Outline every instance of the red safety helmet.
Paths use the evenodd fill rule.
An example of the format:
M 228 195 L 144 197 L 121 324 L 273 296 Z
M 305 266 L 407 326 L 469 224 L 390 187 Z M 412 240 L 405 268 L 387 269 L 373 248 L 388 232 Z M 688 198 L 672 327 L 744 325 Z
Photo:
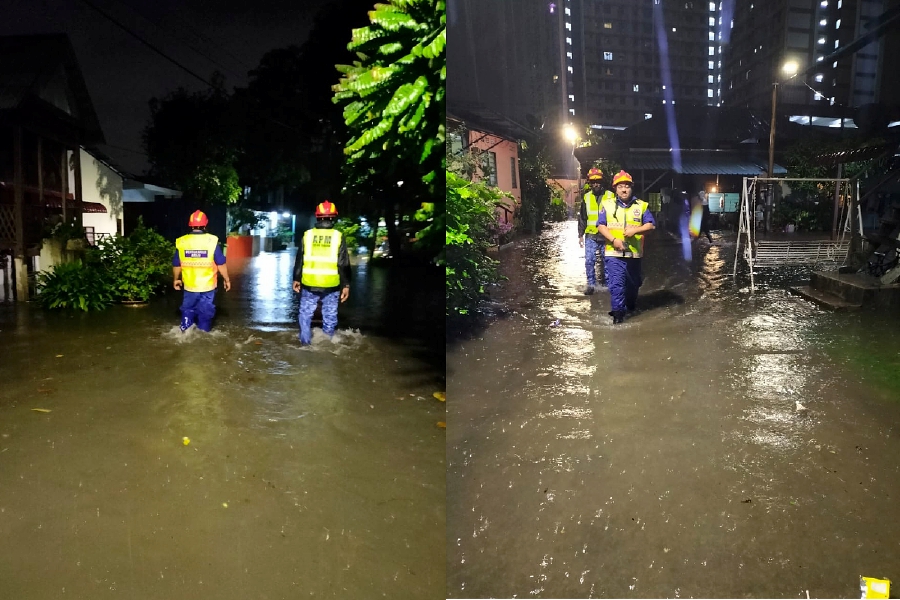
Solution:
M 591 168 L 588 173 L 587 178 L 589 182 L 594 181 L 599 181 L 603 179 L 603 175 L 602 171 L 598 168 Z
M 629 183 L 633 185 L 633 180 L 630 174 L 622 170 L 613 178 L 613 187 L 617 186 L 620 183 Z
M 325 201 L 317 205 L 315 215 L 318 218 L 330 218 L 337 217 L 338 213 L 335 205 L 326 199 Z
M 190 214 L 189 223 L 190 227 L 205 227 L 208 223 L 208 219 L 206 215 L 202 211 L 198 210 Z

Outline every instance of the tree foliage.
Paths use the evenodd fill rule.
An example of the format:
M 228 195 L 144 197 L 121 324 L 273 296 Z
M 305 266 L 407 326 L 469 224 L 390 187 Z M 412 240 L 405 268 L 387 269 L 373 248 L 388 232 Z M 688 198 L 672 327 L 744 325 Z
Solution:
M 356 52 L 358 59 L 351 65 L 337 65 L 342 77 L 334 89 L 334 102 L 343 105 L 343 116 L 351 136 L 344 149 L 350 169 L 360 169 L 361 184 L 375 171 L 388 170 L 398 175 L 411 165 L 419 165 L 423 181 L 440 185 L 443 173 L 446 60 L 446 23 L 444 0 L 391 0 L 369 12 L 370 25 L 353 31 L 353 36 L 348 48 Z
M 189 92 L 182 87 L 161 99 L 154 98 L 150 101 L 151 119 L 143 133 L 143 144 L 151 163 L 150 175 L 176 187 L 197 200 L 229 204 L 238 200 L 241 191 L 235 166 L 238 150 L 230 115 L 230 99 L 221 76 L 213 77 L 214 88 L 203 92 Z

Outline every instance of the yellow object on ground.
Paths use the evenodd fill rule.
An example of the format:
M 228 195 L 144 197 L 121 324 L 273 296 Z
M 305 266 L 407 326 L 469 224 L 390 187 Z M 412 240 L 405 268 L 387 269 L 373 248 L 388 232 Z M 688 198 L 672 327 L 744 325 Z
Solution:
M 437 422 L 437 427 L 444 429 L 446 429 L 446 423 L 444 422 Z
M 32 408 L 31 410 L 36 412 L 47 413 L 51 412 L 51 410 L 50 409 L 36 408 Z
M 442 402 L 445 402 L 446 398 L 445 397 L 445 393 L 443 392 L 434 392 L 433 397 Z
M 187 446 L 190 442 L 190 439 L 187 437 L 183 437 L 183 445 Z
M 862 593 L 861 599 L 887 599 L 891 596 L 889 594 L 890 580 L 886 579 L 880 579 L 860 576 L 860 589 Z

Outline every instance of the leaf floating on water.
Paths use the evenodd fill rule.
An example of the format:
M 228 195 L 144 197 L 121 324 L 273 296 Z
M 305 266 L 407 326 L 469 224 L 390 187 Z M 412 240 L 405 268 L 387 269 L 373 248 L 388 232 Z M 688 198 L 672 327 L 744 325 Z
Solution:
M 38 408 L 33 408 L 30 410 L 37 412 L 46 413 L 50 413 L 51 411 L 50 409 Z
M 436 423 L 437 427 L 444 429 L 446 429 L 446 423 L 441 421 Z
M 60 354 L 56 355 L 56 358 L 59 358 L 64 356 L 63 354 Z
M 183 437 L 182 442 L 184 446 L 186 446 L 190 444 L 190 439 L 187 437 Z
M 222 503 L 222 506 L 225 508 L 229 507 L 228 506 L 228 504 L 226 503 Z
M 434 394 L 433 392 L 433 397 L 442 402 L 446 402 L 445 392 L 435 392 Z

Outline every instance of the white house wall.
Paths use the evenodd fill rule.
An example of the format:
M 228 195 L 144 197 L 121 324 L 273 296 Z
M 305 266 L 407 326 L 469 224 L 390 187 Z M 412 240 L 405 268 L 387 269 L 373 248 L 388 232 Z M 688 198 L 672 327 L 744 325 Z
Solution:
M 94 227 L 95 235 L 105 234 L 114 235 L 121 232 L 117 220 L 123 221 L 123 178 L 111 168 L 84 150 L 80 148 L 82 179 L 82 201 L 100 203 L 106 207 L 108 213 L 83 213 L 83 227 Z M 74 169 L 72 168 L 71 153 L 69 153 L 69 189 L 74 191 Z

